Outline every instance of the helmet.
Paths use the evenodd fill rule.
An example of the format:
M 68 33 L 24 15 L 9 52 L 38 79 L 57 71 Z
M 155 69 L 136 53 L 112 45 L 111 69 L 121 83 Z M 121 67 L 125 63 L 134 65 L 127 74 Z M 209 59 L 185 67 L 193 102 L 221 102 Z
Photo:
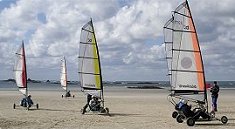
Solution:
M 183 99 L 182 98 L 182 103 L 185 104 L 187 104 L 188 101 Z
M 28 96 L 29 97 L 31 97 L 30 93 Z

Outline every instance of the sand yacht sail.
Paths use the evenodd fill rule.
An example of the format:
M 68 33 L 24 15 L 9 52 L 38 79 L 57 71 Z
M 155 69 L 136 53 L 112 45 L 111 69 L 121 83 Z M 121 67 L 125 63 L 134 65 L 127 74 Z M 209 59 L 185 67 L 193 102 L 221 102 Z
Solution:
M 91 95 L 100 98 L 101 102 L 101 106 L 104 107 L 104 102 L 103 87 L 101 69 L 100 60 L 99 51 L 95 35 L 94 27 L 91 18 L 91 20 L 82 27 L 80 38 L 79 51 L 79 72 L 81 87 L 83 92 Z
M 205 82 L 205 77 L 202 58 L 200 48 L 196 31 L 195 27 L 189 6 L 187 0 L 185 2 L 178 6 L 174 12 L 172 18 L 165 24 L 164 29 L 165 41 L 165 45 L 169 70 L 172 94 L 170 95 L 182 97 L 195 101 L 203 103 L 207 101 Z
M 61 75 L 60 80 L 61 86 L 67 93 L 67 73 L 66 60 L 64 56 L 62 60 L 61 58 Z
M 16 53 L 16 58 L 14 68 L 14 74 L 15 80 L 20 92 L 24 95 L 24 97 L 21 101 L 20 106 L 26 107 L 28 110 L 32 105 L 33 107 L 33 103 L 31 99 L 31 95 L 28 94 L 27 77 L 26 60 L 24 45 L 24 43 L 22 40 L 22 44 L 21 46 Z M 39 104 L 34 105 L 37 109 L 39 108 Z M 14 102 L 13 107 L 15 109 L 17 105 Z
M 23 95 L 28 96 L 27 80 L 27 75 L 26 64 L 25 53 L 24 44 L 23 41 L 21 46 L 16 53 L 16 57 L 14 69 L 14 75 L 16 83 L 19 89 L 19 90 Z
M 176 118 L 177 122 L 182 123 L 183 119 L 187 119 L 187 125 L 193 126 L 197 120 L 201 117 L 206 121 L 215 119 L 216 120 L 220 120 L 224 125 L 228 120 L 226 116 L 221 117 L 221 119 L 215 118 L 215 114 L 208 113 L 207 89 L 206 89 L 205 76 L 202 57 L 198 39 L 196 30 L 191 13 L 189 5 L 187 0 L 179 5 L 173 12 L 172 18 L 165 23 L 164 28 L 164 37 L 166 56 L 170 78 L 171 90 L 171 94 L 169 95 L 170 101 L 174 105 L 176 110 L 172 113 L 172 117 Z M 186 113 L 185 107 L 187 107 L 187 101 L 191 101 L 195 105 L 194 110 L 188 109 Z M 180 99 L 180 103 L 177 103 L 174 98 Z M 184 105 L 184 108 L 181 106 Z
M 71 97 L 72 96 L 74 99 L 75 95 L 71 95 L 71 94 L 69 90 L 68 89 L 68 85 L 67 81 L 68 83 L 67 74 L 67 70 L 66 59 L 64 56 L 62 60 L 61 58 L 61 67 L 60 80 L 61 86 L 65 91 L 65 95 L 62 95 L 62 99 L 64 97 Z

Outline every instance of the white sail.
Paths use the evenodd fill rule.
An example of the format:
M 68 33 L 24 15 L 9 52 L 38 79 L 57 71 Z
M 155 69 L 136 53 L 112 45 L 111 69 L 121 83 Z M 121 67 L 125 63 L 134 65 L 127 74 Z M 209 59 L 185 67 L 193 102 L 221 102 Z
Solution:
M 173 40 L 172 48 L 171 71 L 171 79 L 172 91 L 174 91 L 174 94 L 183 97 L 194 100 L 204 102 L 206 98 L 205 81 L 203 65 L 198 39 L 195 27 L 193 21 L 193 20 L 187 0 L 185 2 L 178 6 L 174 12 L 173 16 L 172 25 L 172 42 Z
M 86 93 L 93 95 L 95 95 L 102 98 L 103 90 L 101 72 L 100 61 L 98 48 L 95 36 L 94 28 L 93 25 L 92 20 L 90 21 L 82 27 L 80 38 L 79 51 L 79 73 L 82 90 Z
M 171 72 L 172 65 L 171 67 L 172 61 L 172 53 L 173 37 L 173 18 L 172 18 L 168 20 L 164 26 L 164 41 L 165 45 L 166 57 L 168 69 L 168 75 L 170 78 L 170 85 L 171 83 L 172 70 Z
M 15 80 L 20 92 L 23 92 L 21 93 L 27 96 L 27 78 L 26 65 L 25 52 L 24 48 L 24 44 L 22 41 L 22 46 L 20 47 L 16 53 L 16 58 L 14 68 L 14 74 Z
M 66 61 L 65 57 L 60 61 L 62 61 L 61 64 L 61 75 L 60 80 L 62 88 L 67 91 L 67 74 Z

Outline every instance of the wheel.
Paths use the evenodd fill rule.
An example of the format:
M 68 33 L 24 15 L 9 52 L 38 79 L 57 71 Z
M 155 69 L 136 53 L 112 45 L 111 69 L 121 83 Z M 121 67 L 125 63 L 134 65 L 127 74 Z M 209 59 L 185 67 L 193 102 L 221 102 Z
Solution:
M 176 118 L 178 114 L 179 113 L 175 111 L 172 113 L 172 117 L 175 118 Z
M 106 112 L 105 108 L 101 107 L 100 110 L 101 113 L 106 113 Z
M 221 122 L 224 124 L 226 124 L 228 122 L 228 118 L 226 116 L 222 116 L 221 118 Z
M 71 96 L 74 98 L 75 96 L 76 95 Z
M 195 124 L 195 120 L 191 117 L 187 119 L 187 125 L 190 126 L 194 126 Z
M 36 108 L 38 109 L 39 108 L 39 104 L 36 104 Z
M 179 115 L 176 117 L 176 121 L 179 123 L 182 123 L 183 121 L 184 116 L 183 115 Z
M 106 114 L 109 114 L 109 108 L 106 107 L 105 110 Z
M 211 118 L 215 118 L 215 112 L 213 110 L 210 114 Z
M 15 102 L 13 105 L 13 109 L 17 108 L 16 107 Z
M 62 94 L 62 99 L 64 97 Z

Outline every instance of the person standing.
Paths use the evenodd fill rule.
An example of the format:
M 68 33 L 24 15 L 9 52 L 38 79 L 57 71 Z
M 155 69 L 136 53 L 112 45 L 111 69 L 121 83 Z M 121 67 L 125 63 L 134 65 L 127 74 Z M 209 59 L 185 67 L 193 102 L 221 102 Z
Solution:
M 92 94 L 91 96 L 88 92 L 87 97 L 87 102 L 85 106 L 83 108 L 82 113 L 83 115 L 86 111 L 87 106 L 88 107 L 90 102 L 92 98 Z
M 219 91 L 219 84 L 218 86 L 217 81 L 214 81 L 214 86 L 211 88 L 210 93 L 211 91 L 212 103 L 212 111 L 215 112 L 217 111 L 217 103 Z

